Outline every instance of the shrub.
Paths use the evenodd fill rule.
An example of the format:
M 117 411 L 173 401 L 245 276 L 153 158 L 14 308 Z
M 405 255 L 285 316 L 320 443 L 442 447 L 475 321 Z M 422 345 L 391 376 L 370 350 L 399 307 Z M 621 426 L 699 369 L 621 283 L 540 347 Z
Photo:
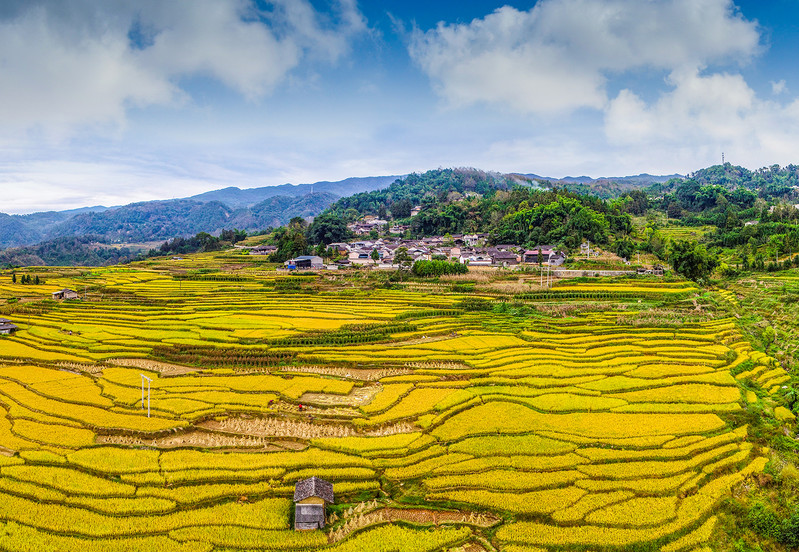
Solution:
M 754 530 L 760 534 L 778 540 L 781 535 L 781 525 L 779 520 L 774 512 L 761 503 L 757 503 L 752 506 L 747 514 L 746 522 Z
M 484 299 L 476 297 L 467 297 L 455 305 L 458 308 L 460 308 L 466 311 L 488 311 L 492 309 L 491 303 Z
M 784 521 L 781 528 L 780 542 L 791 548 L 799 547 L 799 510 L 796 510 L 793 515 Z
M 463 264 L 455 262 L 449 262 L 442 260 L 433 260 L 429 261 L 419 260 L 414 263 L 412 269 L 412 273 L 417 276 L 423 277 L 440 276 L 447 274 L 464 274 L 468 273 L 468 267 Z

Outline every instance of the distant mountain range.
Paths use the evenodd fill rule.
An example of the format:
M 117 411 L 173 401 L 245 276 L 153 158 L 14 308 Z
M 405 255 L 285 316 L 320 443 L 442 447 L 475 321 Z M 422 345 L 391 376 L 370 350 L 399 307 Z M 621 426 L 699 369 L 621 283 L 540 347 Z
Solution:
M 25 215 L 11 215 L 0 213 L 0 249 L 26 246 L 58 239 L 87 236 L 105 243 L 130 243 L 164 240 L 179 236 L 190 236 L 200 232 L 216 233 L 224 229 L 236 228 L 251 231 L 284 225 L 294 216 L 309 217 L 316 216 L 337 200 L 359 193 L 384 189 L 403 176 L 390 175 L 346 179 L 334 182 L 326 181 L 309 184 L 272 186 L 248 189 L 230 187 L 185 198 L 163 201 L 150 201 L 115 207 L 96 206 L 57 212 L 42 212 Z M 588 192 L 595 186 L 597 192 L 605 192 L 611 188 L 616 191 L 663 182 L 680 175 L 660 176 L 646 175 L 594 179 L 585 176 L 556 179 L 532 174 L 513 173 L 523 177 L 581 189 Z
M 656 175 L 642 174 L 634 176 L 593 178 L 585 176 L 573 177 L 569 176 L 558 179 L 543 177 L 533 174 L 522 175 L 535 180 L 548 181 L 552 184 L 576 193 L 594 195 L 603 199 L 608 199 L 618 197 L 635 189 L 645 188 L 657 184 L 662 184 L 674 178 L 684 178 L 684 176 L 676 174 L 670 175 Z
M 55 212 L 43 212 L 24 215 L 11 215 L 0 213 L 0 249 L 30 245 L 58 238 L 90 235 L 105 242 L 126 243 L 169 239 L 178 236 L 190 236 L 202 231 L 214 233 L 226 228 L 252 231 L 284 225 L 294 216 L 311 217 L 317 215 L 342 196 L 385 188 L 399 177 L 392 175 L 375 177 L 349 178 L 341 181 L 242 189 L 231 187 L 186 198 L 163 201 L 151 201 L 110 208 L 99 206 Z
M 236 187 L 230 187 L 192 196 L 186 199 L 203 202 L 217 201 L 233 208 L 250 207 L 274 196 L 299 197 L 314 193 L 325 193 L 340 197 L 344 197 L 358 193 L 372 191 L 385 188 L 402 176 L 355 177 L 333 182 L 325 181 L 309 184 L 294 185 L 290 184 L 249 189 L 240 189 Z
M 604 177 L 594 178 L 586 176 L 582 176 L 574 177 L 568 176 L 560 178 L 545 177 L 530 173 L 521 175 L 534 180 L 538 180 L 549 181 L 553 183 L 572 184 L 591 184 L 611 182 L 622 184 L 642 185 L 646 186 L 655 183 L 663 183 L 673 178 L 684 178 L 684 175 L 675 174 L 669 175 L 652 175 L 644 173 L 635 176 L 615 177 Z

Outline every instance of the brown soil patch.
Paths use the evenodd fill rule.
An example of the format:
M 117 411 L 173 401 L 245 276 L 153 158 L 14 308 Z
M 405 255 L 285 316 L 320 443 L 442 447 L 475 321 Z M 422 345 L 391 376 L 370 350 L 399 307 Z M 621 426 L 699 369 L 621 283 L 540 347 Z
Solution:
M 413 362 L 411 363 L 407 363 L 406 366 L 422 369 L 458 370 L 471 370 L 474 368 L 463 363 L 447 362 Z
M 200 369 L 146 359 L 126 359 L 111 359 L 107 362 L 118 366 L 133 367 L 140 368 L 146 370 L 158 372 L 162 375 L 167 376 L 176 376 L 200 371 Z
M 358 432 L 353 426 L 343 423 L 319 423 L 308 421 L 274 418 L 252 418 L 232 417 L 220 421 L 212 420 L 200 423 L 199 427 L 215 432 L 222 432 L 227 434 L 278 437 L 288 437 L 307 440 L 316 438 L 331 437 L 366 436 L 379 436 L 413 432 L 419 429 L 410 422 L 403 422 L 368 431 Z
M 429 524 L 438 525 L 442 523 L 453 523 L 466 524 L 483 528 L 492 527 L 501 521 L 498 517 L 488 514 L 475 514 L 474 512 L 444 511 L 421 509 L 406 509 L 387 507 L 373 510 L 366 513 L 347 515 L 345 524 L 332 532 L 328 536 L 329 542 L 338 542 L 353 532 L 373 525 L 400 521 L 417 524 Z M 480 546 L 476 545 L 475 551 L 484 549 Z
M 363 381 L 375 381 L 385 377 L 412 374 L 412 370 L 398 367 L 373 369 L 366 368 L 333 367 L 313 366 L 301 366 L 297 367 L 286 367 L 277 372 L 298 373 L 311 373 L 323 375 L 328 375 Z
M 58 367 L 78 372 L 83 372 L 88 373 L 94 375 L 100 374 L 104 368 L 103 366 L 99 365 L 84 364 L 71 362 L 61 362 L 57 363 Z
M 386 508 L 382 510 L 378 510 L 373 514 L 379 514 L 383 511 L 386 518 L 391 521 L 405 521 L 413 523 L 428 524 L 428 523 L 437 524 L 448 522 L 453 523 L 463 523 L 477 526 L 485 528 L 492 526 L 499 522 L 499 518 L 492 515 L 484 514 L 475 514 L 473 511 L 468 513 L 456 511 L 443 511 L 420 509 L 410 509 Z
M 268 409 L 276 414 L 284 414 L 295 417 L 297 416 L 306 418 L 310 421 L 316 420 L 331 421 L 348 420 L 358 417 L 362 417 L 362 413 L 354 408 L 347 406 L 324 406 L 304 403 L 301 398 L 297 404 L 283 401 L 276 401 Z M 300 404 L 304 407 L 300 412 L 299 408 Z M 338 397 L 347 397 L 345 395 Z M 248 416 L 242 416 L 243 419 Z M 319 395 L 328 396 L 323 394 Z
M 413 339 L 388 343 L 383 344 L 386 347 L 400 347 L 410 345 L 422 344 L 453 339 L 459 336 L 454 332 L 449 332 L 442 335 L 421 336 L 423 337 Z
M 256 436 L 240 436 L 199 431 L 193 431 L 187 433 L 151 439 L 147 439 L 117 435 L 101 435 L 97 437 L 96 442 L 104 444 L 119 444 L 133 446 L 147 446 L 159 448 L 167 448 L 188 447 L 250 449 L 265 452 L 271 452 L 284 450 L 288 449 L 267 438 Z M 298 450 L 297 445 L 301 448 L 306 448 L 307 446 L 292 441 L 292 450 Z
M 325 406 L 345 406 L 358 407 L 370 403 L 374 398 L 382 389 L 381 384 L 372 384 L 355 388 L 347 395 L 339 395 L 319 393 L 305 393 L 300 397 L 299 402 L 304 405 L 307 404 Z

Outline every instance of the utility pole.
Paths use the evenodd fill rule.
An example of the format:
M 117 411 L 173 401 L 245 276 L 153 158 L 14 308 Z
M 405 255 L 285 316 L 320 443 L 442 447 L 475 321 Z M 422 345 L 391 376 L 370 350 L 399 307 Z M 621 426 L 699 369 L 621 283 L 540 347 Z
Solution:
M 150 418 L 150 385 L 152 380 L 148 377 L 143 374 L 140 374 L 141 378 L 142 378 L 141 382 L 142 388 L 141 386 L 142 400 L 142 409 L 144 409 L 144 380 L 147 380 L 147 417 Z
M 588 247 L 587 248 L 587 259 L 590 259 L 590 240 L 587 240 Z

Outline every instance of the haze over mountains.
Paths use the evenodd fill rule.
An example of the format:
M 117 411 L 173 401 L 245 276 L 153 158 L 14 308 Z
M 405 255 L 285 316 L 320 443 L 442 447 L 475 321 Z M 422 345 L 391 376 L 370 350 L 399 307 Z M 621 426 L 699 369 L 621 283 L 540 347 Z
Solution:
M 587 184 L 605 182 L 617 182 L 621 184 L 637 184 L 648 185 L 652 183 L 662 183 L 674 178 L 680 178 L 684 176 L 677 174 L 667 175 L 652 175 L 645 173 L 633 176 L 617 177 L 604 177 L 594 178 L 587 176 L 580 176 L 576 177 L 568 176 L 561 178 L 555 178 L 540 176 L 533 173 L 530 173 L 521 175 L 536 180 L 545 180 L 553 183 L 566 184 Z
M 235 187 L 221 189 L 186 198 L 135 203 L 111 208 L 100 206 L 56 212 L 42 212 L 25 215 L 11 215 L 0 213 L 0 248 L 25 246 L 61 237 L 92 235 L 109 242 L 124 243 L 169 239 L 173 237 L 193 235 L 202 231 L 213 233 L 225 228 L 237 228 L 251 231 L 285 224 L 295 216 L 310 217 L 318 214 L 340 197 L 386 187 L 397 179 L 396 175 L 346 179 L 342 181 L 295 185 L 290 184 L 241 190 Z
M 143 202 L 115 207 L 96 206 L 57 212 L 52 211 L 21 215 L 0 214 L 0 249 L 25 246 L 63 237 L 95 236 L 100 240 L 111 243 L 133 243 L 168 239 L 178 236 L 189 236 L 201 232 L 216 233 L 227 227 L 251 231 L 284 225 L 294 216 L 309 217 L 316 216 L 341 197 L 385 188 L 402 176 L 390 175 L 347 179 L 334 182 L 327 181 L 296 185 L 289 184 L 248 189 L 232 187 L 211 191 L 186 198 Z M 645 175 L 595 179 L 586 176 L 557 179 L 544 177 L 534 174 L 521 175 L 534 180 L 547 180 L 555 184 L 568 184 L 589 185 L 596 182 L 614 181 L 620 185 L 646 185 L 656 182 L 663 182 L 677 175 L 659 176 Z

